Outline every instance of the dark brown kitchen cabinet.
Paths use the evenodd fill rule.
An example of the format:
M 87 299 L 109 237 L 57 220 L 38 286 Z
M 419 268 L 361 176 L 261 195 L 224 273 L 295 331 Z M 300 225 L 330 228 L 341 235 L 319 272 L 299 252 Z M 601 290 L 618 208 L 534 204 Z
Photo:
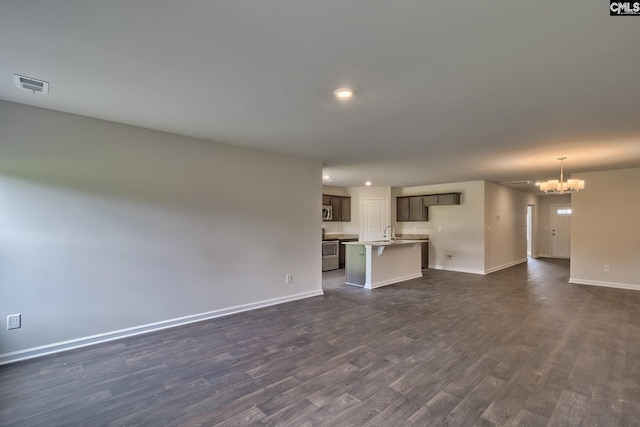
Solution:
M 438 205 L 460 205 L 461 203 L 461 193 L 446 193 L 448 194 L 444 194 L 438 195 Z
M 422 196 L 413 196 L 409 197 L 397 197 L 397 209 L 396 216 L 398 222 L 415 221 L 428 221 L 428 207 L 424 204 Z
M 428 268 L 429 260 L 429 242 L 423 242 L 421 245 L 421 267 L 422 269 L 426 269 Z
M 396 198 L 397 207 L 396 216 L 398 222 L 419 221 L 428 221 L 429 207 L 433 206 L 452 205 L 461 205 L 461 193 L 457 193 L 450 193 L 434 194 L 415 196 L 405 196 Z
M 346 222 L 351 222 L 351 197 L 343 196 L 323 195 L 323 205 L 330 205 L 332 208 L 332 217 L 331 221 Z
M 349 239 L 339 239 L 339 268 L 344 268 L 346 263 L 346 245 L 343 244 L 343 242 L 351 242 L 359 240 L 356 238 L 351 238 Z
M 341 221 L 342 215 L 342 198 L 337 196 L 331 196 L 332 216 L 332 221 Z
M 428 208 L 425 207 L 421 196 L 414 196 L 409 198 L 409 221 L 428 221 L 427 216 Z
M 424 196 L 423 197 L 423 201 L 425 206 L 433 206 L 438 205 L 438 195 L 426 195 Z
M 341 212 L 341 221 L 346 222 L 350 222 L 351 220 L 351 198 L 349 197 L 342 197 Z
M 448 205 L 461 205 L 461 193 L 444 193 L 442 194 L 424 195 L 423 198 L 425 206 Z
M 409 197 L 397 197 L 397 211 L 396 216 L 398 222 L 404 222 L 409 221 Z

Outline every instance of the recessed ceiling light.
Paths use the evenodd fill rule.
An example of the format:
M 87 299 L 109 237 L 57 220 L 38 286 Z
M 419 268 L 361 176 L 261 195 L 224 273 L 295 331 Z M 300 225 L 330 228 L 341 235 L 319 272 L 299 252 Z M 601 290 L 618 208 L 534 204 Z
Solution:
M 323 175 L 323 180 L 326 181 L 332 181 L 331 177 L 328 175 Z
M 352 98 L 354 94 L 354 93 L 353 89 L 347 88 L 338 88 L 340 89 L 336 89 L 333 93 L 335 97 L 341 100 L 347 100 Z
M 371 186 L 372 185 L 371 181 L 366 181 L 365 184 L 367 186 Z

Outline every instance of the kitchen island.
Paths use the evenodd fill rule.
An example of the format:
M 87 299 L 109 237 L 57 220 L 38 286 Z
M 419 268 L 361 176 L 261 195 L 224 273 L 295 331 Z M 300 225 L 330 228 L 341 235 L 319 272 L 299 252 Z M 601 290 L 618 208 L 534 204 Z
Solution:
M 429 240 L 396 240 L 394 241 L 371 241 L 345 242 L 346 252 L 346 284 L 372 289 L 416 278 L 422 277 L 421 266 L 421 244 Z

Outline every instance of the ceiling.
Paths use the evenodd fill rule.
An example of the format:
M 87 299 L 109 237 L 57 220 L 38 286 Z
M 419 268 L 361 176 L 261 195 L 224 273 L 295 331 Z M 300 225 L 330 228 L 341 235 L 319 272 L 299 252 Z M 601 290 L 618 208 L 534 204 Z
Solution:
M 602 0 L 455 2 L 364 0 L 283 1 L 204 1 L 132 0 L 125 1 L 5 0 L 0 7 L 0 99 L 226 143 L 322 161 L 331 186 L 360 186 L 368 179 L 376 186 L 408 186 L 483 179 L 498 182 L 552 179 L 559 175 L 559 156 L 567 156 L 564 169 L 569 173 L 640 166 L 640 16 L 611 17 Z M 49 95 L 34 94 L 13 86 L 13 72 L 51 82 Z M 355 97 L 346 103 L 334 99 L 333 90 L 344 85 L 355 89 Z

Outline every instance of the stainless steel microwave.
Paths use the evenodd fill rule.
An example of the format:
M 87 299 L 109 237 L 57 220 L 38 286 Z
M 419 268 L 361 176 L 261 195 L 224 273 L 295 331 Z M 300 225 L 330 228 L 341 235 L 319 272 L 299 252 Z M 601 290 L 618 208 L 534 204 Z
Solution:
M 323 207 L 322 205 L 322 220 L 325 221 L 331 221 L 332 219 L 332 206 L 328 205 L 324 205 Z

